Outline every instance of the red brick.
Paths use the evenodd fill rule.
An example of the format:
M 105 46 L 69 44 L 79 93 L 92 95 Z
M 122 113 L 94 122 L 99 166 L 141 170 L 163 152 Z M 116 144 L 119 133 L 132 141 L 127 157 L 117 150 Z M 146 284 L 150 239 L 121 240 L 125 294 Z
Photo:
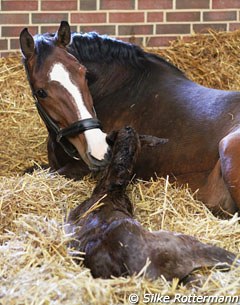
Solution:
M 179 22 L 196 21 L 200 21 L 200 12 L 184 12 L 180 11 L 182 12 L 168 12 L 166 15 L 167 21 L 170 22 L 175 22 L 179 21 Z
M 206 21 L 224 21 L 237 20 L 237 12 L 235 11 L 212 11 L 210 12 L 204 12 L 203 15 L 203 20 Z
M 119 9 L 123 10 L 128 9 L 134 9 L 135 5 L 135 1 L 133 0 L 120 0 L 122 1 L 116 0 L 110 0 L 112 1 L 106 0 L 101 0 L 100 3 L 100 9 L 108 10 L 115 9 Z
M 173 7 L 173 0 L 138 0 L 138 8 L 141 9 L 172 9 Z
M 8 46 L 8 43 L 7 39 L 0 39 L 0 50 L 7 50 Z
M 240 23 L 230 23 L 229 26 L 229 31 L 231 31 L 240 30 Z
M 68 18 L 68 14 L 66 13 L 33 13 L 32 16 L 32 22 L 35 23 L 59 23 L 63 20 L 67 20 Z
M 186 34 L 190 33 L 190 25 L 188 24 L 159 24 L 158 26 L 157 24 L 156 33 L 159 34 Z
M 0 16 L 0 23 L 1 25 L 6 24 L 28 24 L 29 22 L 29 15 L 24 13 L 10 13 L 12 14 L 5 13 L 1 13 Z
M 209 23 L 204 23 L 200 24 L 193 24 L 193 28 L 194 32 L 199 33 L 199 32 L 204 33 L 208 33 L 209 29 L 212 29 L 216 31 L 226 31 L 227 29 L 227 24 L 223 24 Z
M 87 11 L 85 10 L 95 10 L 97 9 L 97 5 L 96 0 L 81 0 L 80 3 L 80 8 L 81 12 L 83 10 Z
M 2 26 L 2 36 L 5 37 L 18 37 L 23 28 L 23 26 Z M 38 33 L 38 28 L 37 26 L 33 27 L 32 26 L 28 26 L 28 29 L 31 34 L 34 35 L 37 33 Z
M 147 47 L 164 47 L 169 46 L 171 41 L 175 40 L 179 37 L 175 36 L 154 36 L 156 37 L 151 37 L 148 42 Z
M 58 30 L 59 26 L 59 25 L 52 26 L 44 25 L 46 26 L 41 26 L 40 29 L 40 33 L 54 33 Z M 72 26 L 71 29 L 72 31 Z
M 229 9 L 234 8 L 238 9 L 240 8 L 240 4 L 239 0 L 212 0 L 212 8 L 215 9 Z
M 80 26 L 80 31 L 83 32 L 92 32 L 92 31 L 96 32 L 100 34 L 115 35 L 116 33 L 115 29 L 116 30 L 114 25 L 99 25 L 93 26 L 95 25 L 91 25 L 87 26 Z
M 71 16 L 71 22 L 74 23 L 93 23 L 105 23 L 106 21 L 106 13 L 72 13 Z
M 129 43 L 136 44 L 140 46 L 144 45 L 143 44 L 143 37 L 137 37 L 133 36 L 129 37 L 121 37 L 121 36 L 116 39 L 118 39 Z
M 0 58 L 14 56 L 15 57 L 16 56 L 16 52 L 12 51 L 14 52 L 8 51 L 4 51 L 0 52 Z
M 16 49 L 20 49 L 19 39 L 11 39 L 10 42 L 10 48 L 11 50 Z
M 143 12 L 127 13 L 119 12 L 121 13 L 110 13 L 109 16 L 109 21 L 111 22 L 124 23 L 128 22 L 126 23 L 144 22 L 144 14 Z
M 185 43 L 189 42 L 190 43 L 195 39 L 193 35 L 188 35 L 190 36 L 187 35 L 185 36 L 183 36 L 182 39 Z
M 30 1 L 26 0 L 22 1 L 9 1 L 3 0 L 1 6 L 1 10 L 4 11 L 30 11 L 37 10 L 38 8 L 38 1 Z
M 123 26 L 119 26 L 119 34 L 122 35 L 142 35 L 148 35 L 153 33 L 153 26 L 151 25 L 121 25 Z
M 72 1 L 43 1 L 45 0 L 41 1 L 41 9 L 44 11 L 61 11 L 72 10 L 76 10 L 77 8 L 77 2 L 76 0 Z
M 148 12 L 147 15 L 147 22 L 163 22 L 163 12 Z
M 210 8 L 210 4 L 209 6 L 210 1 L 208 0 L 176 0 L 176 8 L 179 9 L 199 9 Z
M 59 25 L 54 26 L 50 26 L 46 25 L 47 26 L 41 26 L 40 33 L 54 33 L 58 30 L 59 26 Z M 72 32 L 76 32 L 77 31 L 77 27 L 75 26 L 71 26 L 71 30 Z

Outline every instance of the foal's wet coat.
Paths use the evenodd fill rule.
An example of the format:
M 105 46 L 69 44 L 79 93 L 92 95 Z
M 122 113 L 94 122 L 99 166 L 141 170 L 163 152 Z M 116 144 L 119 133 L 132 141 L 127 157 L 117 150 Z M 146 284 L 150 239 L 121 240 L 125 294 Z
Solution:
M 114 276 L 130 275 L 140 272 L 149 259 L 150 262 L 145 275 L 153 279 L 163 275 L 168 281 L 175 277 L 183 279 L 192 271 L 197 268 L 214 266 L 218 264 L 223 265 L 231 265 L 235 259 L 234 254 L 218 247 L 201 243 L 194 237 L 162 230 L 153 232 L 146 231 L 133 217 L 133 206 L 126 193 L 126 188 L 132 175 L 133 167 L 140 149 L 140 141 L 136 132 L 131 127 L 127 127 L 114 134 L 112 141 L 114 141 L 112 158 L 110 164 L 105 170 L 102 177 L 98 182 L 90 198 L 71 211 L 66 223 L 66 232 L 71 235 L 72 239 L 68 246 L 74 251 L 84 252 L 84 265 L 89 268 L 94 277 L 108 278 Z

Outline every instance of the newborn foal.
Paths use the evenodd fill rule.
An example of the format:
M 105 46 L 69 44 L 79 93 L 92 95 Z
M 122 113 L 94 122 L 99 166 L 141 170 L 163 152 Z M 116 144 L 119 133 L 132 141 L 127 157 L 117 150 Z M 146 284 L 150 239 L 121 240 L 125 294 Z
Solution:
M 133 217 L 133 206 L 125 192 L 131 176 L 133 168 L 140 146 L 139 138 L 135 131 L 130 127 L 126 127 L 115 134 L 112 159 L 94 190 L 91 198 L 85 201 L 71 211 L 67 221 L 66 232 L 72 234 L 73 238 L 69 245 L 71 248 L 85 253 L 84 258 L 84 263 L 91 271 L 94 277 L 108 278 L 114 276 L 131 275 L 140 271 L 149 258 L 150 262 L 145 275 L 153 279 L 163 275 L 168 281 L 175 277 L 182 279 L 195 269 L 201 267 L 209 267 L 221 263 L 221 265 L 232 264 L 235 258 L 235 255 L 221 248 L 201 243 L 193 237 L 185 235 L 161 230 L 154 232 L 150 232 L 143 228 Z

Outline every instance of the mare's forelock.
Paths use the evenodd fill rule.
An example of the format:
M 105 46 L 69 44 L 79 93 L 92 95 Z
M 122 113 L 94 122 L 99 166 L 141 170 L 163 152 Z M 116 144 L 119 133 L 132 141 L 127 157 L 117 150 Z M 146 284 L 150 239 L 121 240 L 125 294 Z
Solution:
M 37 59 L 36 62 L 36 68 L 39 69 L 49 55 L 51 55 L 53 51 L 55 46 L 54 41 L 54 34 L 42 34 L 44 35 L 39 34 L 34 36 L 35 48 L 35 54 Z

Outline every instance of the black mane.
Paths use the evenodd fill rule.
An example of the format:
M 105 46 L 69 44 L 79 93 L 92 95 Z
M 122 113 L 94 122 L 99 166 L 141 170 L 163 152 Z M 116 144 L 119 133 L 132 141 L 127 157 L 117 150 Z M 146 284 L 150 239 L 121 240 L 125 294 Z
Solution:
M 100 35 L 95 32 L 90 32 L 88 33 L 72 33 L 71 35 L 72 39 L 67 48 L 69 53 L 75 56 L 81 63 L 88 62 L 104 62 L 109 63 L 116 60 L 122 63 L 126 63 L 134 66 L 141 67 L 144 61 L 148 59 L 153 59 L 162 63 L 171 68 L 173 68 L 177 71 L 183 73 L 178 68 L 167 61 L 163 58 L 155 54 L 146 52 L 140 47 L 134 44 L 129 43 L 104 35 Z M 44 34 L 39 34 L 34 36 L 35 46 L 35 52 L 37 56 L 37 66 L 39 67 L 53 50 L 55 46 L 54 41 L 55 33 L 50 34 L 46 33 Z
M 145 53 L 140 47 L 110 37 L 106 35 L 100 35 L 95 32 L 81 34 L 75 33 L 72 34 L 72 42 L 68 47 L 68 51 L 77 57 L 79 60 L 92 62 L 97 61 L 111 62 L 113 59 L 121 61 L 121 62 L 130 61 L 130 63 L 135 65 L 140 63 L 141 59 L 145 58 Z
M 161 62 L 169 67 L 175 68 L 176 70 L 180 71 L 178 68 L 168 62 L 163 58 L 155 54 L 145 52 L 145 51 L 138 46 L 134 44 L 129 43 L 110 37 L 106 35 L 100 35 L 95 32 L 91 32 L 87 33 L 72 33 L 72 42 L 68 47 L 68 51 L 73 55 L 81 62 L 91 62 L 102 61 L 107 63 L 115 60 L 136 66 L 141 66 L 144 59 L 148 59 L 151 58 Z

